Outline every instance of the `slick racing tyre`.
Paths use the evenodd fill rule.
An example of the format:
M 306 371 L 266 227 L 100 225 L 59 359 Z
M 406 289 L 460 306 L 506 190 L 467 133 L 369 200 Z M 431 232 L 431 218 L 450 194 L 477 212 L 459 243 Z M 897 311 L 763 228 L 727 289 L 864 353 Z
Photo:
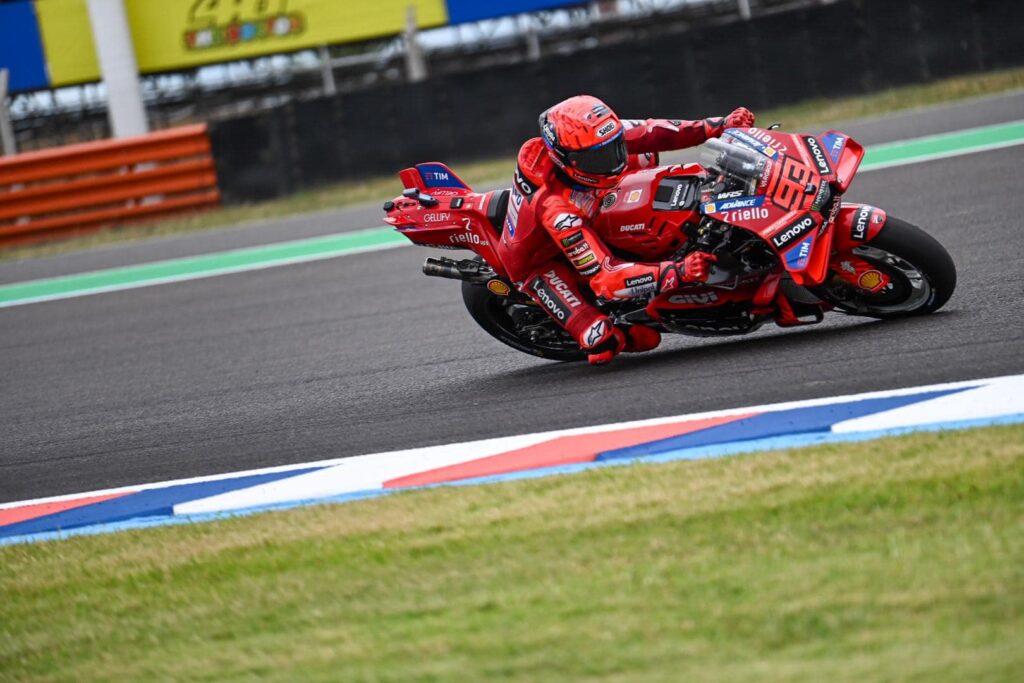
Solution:
M 888 217 L 886 224 L 870 243 L 854 248 L 853 253 L 872 264 L 891 278 L 891 283 L 882 291 L 874 293 L 855 287 L 837 278 L 814 290 L 819 297 L 835 305 L 836 309 L 847 314 L 885 319 L 932 313 L 946 303 L 954 291 L 957 278 L 955 264 L 945 248 L 936 240 L 918 227 L 894 217 Z
M 485 286 L 464 281 L 461 286 L 465 305 L 471 316 L 486 332 L 503 343 L 525 353 L 547 359 L 561 361 L 577 361 L 585 359 L 585 355 L 577 343 L 540 308 L 532 303 L 494 294 Z

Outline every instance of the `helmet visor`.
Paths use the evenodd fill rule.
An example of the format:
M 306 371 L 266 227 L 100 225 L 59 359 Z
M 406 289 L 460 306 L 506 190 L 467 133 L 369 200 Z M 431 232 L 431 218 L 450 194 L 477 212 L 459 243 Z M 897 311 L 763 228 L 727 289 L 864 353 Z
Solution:
M 625 169 L 627 161 L 627 152 L 624 137 L 621 132 L 615 137 L 596 146 L 581 150 L 569 150 L 566 155 L 567 161 L 576 169 L 584 173 L 594 175 L 615 175 L 620 173 Z

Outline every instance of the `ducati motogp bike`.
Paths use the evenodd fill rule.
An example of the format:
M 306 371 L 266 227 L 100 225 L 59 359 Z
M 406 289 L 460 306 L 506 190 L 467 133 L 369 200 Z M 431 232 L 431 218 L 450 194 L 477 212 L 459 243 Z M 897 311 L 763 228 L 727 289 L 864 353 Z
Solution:
M 617 325 L 645 324 L 666 333 L 700 336 L 745 335 L 768 323 L 786 327 L 820 323 L 827 312 L 882 319 L 933 313 L 948 301 L 956 285 L 956 267 L 944 247 L 925 231 L 874 206 L 842 201 L 865 154 L 861 144 L 834 129 L 820 136 L 783 133 L 774 128 L 729 129 L 701 146 L 698 163 L 669 165 L 632 171 L 605 198 L 592 227 L 623 260 L 646 262 L 677 260 L 698 249 L 717 257 L 706 282 L 684 284 L 646 299 L 595 302 Z M 476 257 L 461 259 L 427 257 L 422 270 L 426 275 L 461 280 L 464 303 L 473 319 L 494 338 L 521 351 L 553 360 L 583 360 L 585 356 L 578 343 L 512 282 L 494 246 L 503 234 L 510 198 L 515 201 L 516 187 L 476 194 L 444 163 L 421 163 L 400 173 L 405 191 L 384 205 L 387 222 L 417 245 L 474 251 Z

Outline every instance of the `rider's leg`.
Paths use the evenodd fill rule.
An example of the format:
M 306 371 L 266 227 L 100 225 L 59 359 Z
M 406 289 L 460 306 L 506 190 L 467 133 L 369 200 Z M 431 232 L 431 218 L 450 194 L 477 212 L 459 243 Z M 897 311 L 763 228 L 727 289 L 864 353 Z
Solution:
M 626 346 L 626 338 L 622 331 L 615 327 L 609 318 L 588 301 L 577 284 L 575 272 L 560 258 L 543 263 L 530 277 L 526 278 L 522 290 L 531 297 L 561 326 L 577 341 L 586 353 L 591 364 L 600 364 L 610 362 Z

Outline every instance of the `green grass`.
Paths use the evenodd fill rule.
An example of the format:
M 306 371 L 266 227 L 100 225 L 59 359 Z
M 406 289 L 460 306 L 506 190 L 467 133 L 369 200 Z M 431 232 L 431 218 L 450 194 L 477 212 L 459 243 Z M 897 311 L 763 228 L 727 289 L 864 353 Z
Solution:
M 300 509 L 220 522 L 0 548 L 0 680 L 644 681 L 1018 681 L 1024 661 L 1024 426 L 1010 426 L 760 454 L 705 462 L 629 466 L 499 485 L 415 491 L 363 502 Z
M 0 247 L 0 261 L 50 255 L 123 241 L 202 230 L 347 206 L 372 201 L 383 201 L 398 193 L 401 187 L 394 176 L 350 181 L 299 193 L 288 197 L 253 204 L 223 207 L 203 213 L 161 221 L 112 228 L 47 243 L 4 249 Z M 835 99 L 813 99 L 792 106 L 756 112 L 763 126 L 776 121 L 782 122 L 786 130 L 797 130 L 817 124 L 841 121 L 1024 88 L 1024 67 L 988 73 L 947 79 L 924 85 L 897 88 L 866 96 Z M 510 156 L 492 160 L 453 164 L 460 176 L 472 186 L 497 183 L 510 178 L 514 161 Z M 460 150 L 452 150 L 452 159 L 457 159 Z M 652 115 L 672 115 L 654 111 Z

